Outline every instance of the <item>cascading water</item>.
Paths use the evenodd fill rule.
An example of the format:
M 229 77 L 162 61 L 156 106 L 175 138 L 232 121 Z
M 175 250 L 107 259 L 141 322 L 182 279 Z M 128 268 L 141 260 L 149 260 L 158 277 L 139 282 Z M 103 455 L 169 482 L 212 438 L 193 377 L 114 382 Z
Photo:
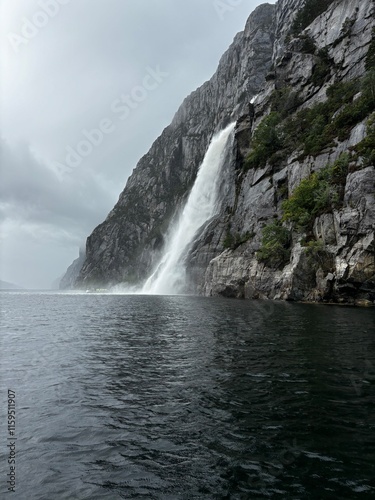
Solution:
M 232 123 L 219 133 L 213 137 L 197 175 L 196 180 L 182 213 L 177 222 L 170 231 L 162 258 L 155 270 L 143 286 L 142 293 L 149 294 L 174 294 L 182 292 L 186 281 L 185 276 L 186 275 L 184 258 L 199 228 L 216 213 L 219 178 L 219 173 L 224 162 L 226 147 L 228 140 L 234 129 L 235 123 Z

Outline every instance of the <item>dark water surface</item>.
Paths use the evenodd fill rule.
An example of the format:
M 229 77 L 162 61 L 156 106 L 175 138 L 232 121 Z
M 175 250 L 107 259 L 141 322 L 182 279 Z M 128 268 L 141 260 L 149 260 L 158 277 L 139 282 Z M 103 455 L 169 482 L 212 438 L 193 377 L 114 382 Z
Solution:
M 179 297 L 53 294 L 45 293 L 1 293 L 2 318 L 1 325 L 1 457 L 0 497 L 31 500 L 78 499 L 253 499 L 270 498 L 293 499 L 375 499 L 375 309 Z M 7 389 L 15 389 L 17 402 L 16 449 L 16 493 L 7 493 L 8 454 Z

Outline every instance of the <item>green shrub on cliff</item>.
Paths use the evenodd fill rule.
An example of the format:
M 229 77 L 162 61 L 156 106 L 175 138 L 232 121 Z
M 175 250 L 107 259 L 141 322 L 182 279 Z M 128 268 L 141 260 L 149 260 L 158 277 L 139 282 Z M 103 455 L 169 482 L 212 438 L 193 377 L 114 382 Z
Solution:
M 272 112 L 263 119 L 254 132 L 251 142 L 252 150 L 245 160 L 245 168 L 259 168 L 265 166 L 267 162 L 272 158 L 272 155 L 282 148 L 281 134 L 278 128 L 280 121 L 280 115 L 276 112 Z
M 281 221 L 277 220 L 266 225 L 262 231 L 262 240 L 261 247 L 257 253 L 258 260 L 271 267 L 279 267 L 289 261 L 290 257 L 290 248 L 291 238 L 290 231 L 281 224 Z
M 283 212 L 283 220 L 293 222 L 298 229 L 306 227 L 315 215 L 316 211 L 317 200 L 316 199 L 319 191 L 319 196 L 322 197 L 324 191 L 327 187 L 324 182 L 324 185 L 320 184 L 317 174 L 312 174 L 309 178 L 302 180 L 295 190 L 291 197 L 283 202 L 282 206 Z
M 345 82 L 338 82 L 330 86 L 326 91 L 327 99 L 312 106 L 293 113 L 294 109 L 299 106 L 299 96 L 288 87 L 275 90 L 271 98 L 271 113 L 262 120 L 254 132 L 251 144 L 252 148 L 244 163 L 244 169 L 257 168 L 263 168 L 268 162 L 271 166 L 279 165 L 294 151 L 299 151 L 298 159 L 302 160 L 307 156 L 317 156 L 330 147 L 335 147 L 336 143 L 348 139 L 353 128 L 375 111 L 375 70 L 370 70 L 363 78 Z M 370 119 L 368 129 L 368 137 L 355 149 L 364 159 L 366 164 L 374 163 L 374 127 Z
M 271 96 L 271 111 L 279 114 L 280 119 L 285 119 L 299 107 L 303 102 L 300 97 L 298 93 L 293 90 L 290 86 L 286 86 L 279 89 L 275 89 Z
M 225 249 L 229 249 L 234 250 L 244 243 L 248 241 L 252 238 L 254 237 L 254 233 L 248 232 L 248 231 L 242 234 L 236 233 L 233 235 L 228 228 L 226 235 L 223 242 L 223 245 Z
M 353 122 L 357 123 L 360 118 L 358 118 L 358 113 L 353 113 L 349 120 L 350 126 L 346 117 L 347 112 L 351 113 L 353 107 L 353 98 L 360 88 L 359 82 L 338 82 L 327 89 L 327 100 L 322 103 L 318 103 L 310 108 L 305 109 L 300 111 L 294 116 L 289 119 L 285 126 L 289 137 L 293 136 L 297 146 L 300 145 L 303 157 L 309 155 L 316 156 L 321 153 L 324 149 L 334 144 L 335 137 L 339 136 L 343 136 L 349 132 Z
M 327 89 L 327 100 L 305 109 L 299 111 L 285 120 L 279 127 L 283 146 L 289 153 L 298 148 L 302 151 L 300 160 L 309 155 L 316 156 L 328 147 L 334 146 L 336 137 L 340 141 L 347 139 L 354 126 L 366 118 L 375 108 L 375 70 L 367 73 L 363 79 L 346 82 L 339 82 L 332 85 Z
M 343 153 L 336 161 L 333 165 L 329 165 L 318 172 L 312 174 L 307 178 L 302 180 L 289 198 L 282 203 L 283 216 L 281 220 L 293 223 L 295 229 L 300 230 L 311 229 L 314 220 L 317 216 L 330 211 L 339 204 L 343 194 L 343 188 L 348 171 L 350 157 L 348 153 Z
M 375 28 L 373 28 L 372 35 L 372 39 L 367 53 L 366 60 L 366 70 L 370 70 L 375 68 Z
M 314 67 L 312 74 L 311 80 L 315 87 L 321 87 L 329 77 L 331 73 L 331 70 L 334 65 L 334 61 L 330 58 L 328 53 L 328 49 L 326 47 L 319 50 L 317 54 L 317 61 Z
M 282 219 L 271 222 L 263 228 L 261 247 L 257 254 L 258 260 L 270 267 L 278 267 L 287 263 L 290 258 L 291 231 L 283 226 L 283 222 L 291 223 L 296 231 L 311 231 L 314 220 L 317 216 L 331 211 L 333 207 L 338 207 L 342 200 L 345 183 L 349 168 L 350 157 L 349 153 L 342 153 L 333 165 L 329 165 L 318 172 L 312 174 L 307 178 L 301 181 L 289 198 L 282 203 Z M 316 242 L 308 243 L 309 249 L 313 252 L 321 251 L 321 244 Z
M 308 26 L 321 14 L 326 11 L 329 6 L 335 0 L 306 0 L 305 4 L 303 8 L 299 10 L 292 24 L 291 30 L 291 34 L 295 36 L 305 29 Z
M 367 136 L 352 149 L 362 158 L 365 167 L 373 165 L 375 166 L 375 112 L 370 117 L 367 123 Z

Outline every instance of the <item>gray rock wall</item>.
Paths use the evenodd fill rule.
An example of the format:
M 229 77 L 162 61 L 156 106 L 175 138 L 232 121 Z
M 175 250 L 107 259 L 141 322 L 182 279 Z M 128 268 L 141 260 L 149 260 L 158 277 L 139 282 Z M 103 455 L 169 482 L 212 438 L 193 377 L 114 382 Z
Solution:
M 76 280 L 80 272 L 85 261 L 85 253 L 84 249 L 79 249 L 79 257 L 73 261 L 74 262 L 70 265 L 62 279 L 59 282 L 58 287 L 62 290 L 73 289 L 75 285 Z
M 261 245 L 262 229 L 266 223 L 281 216 L 280 187 L 284 187 L 291 194 L 303 179 L 336 160 L 340 154 L 360 142 L 366 136 L 366 120 L 353 127 L 349 138 L 324 151 L 318 156 L 298 160 L 298 151 L 291 154 L 284 162 L 272 167 L 268 164 L 262 169 L 239 170 L 233 181 L 237 186 L 236 194 L 231 193 L 223 202 L 223 210 L 217 221 L 211 222 L 213 237 L 206 233 L 205 240 L 198 242 L 190 258 L 190 273 L 196 277 L 196 292 L 209 296 L 222 295 L 235 297 L 317 301 L 328 300 L 355 303 L 367 303 L 375 300 L 375 264 L 374 260 L 375 196 L 374 165 L 349 174 L 346 180 L 343 208 L 316 218 L 314 225 L 315 238 L 324 245 L 324 252 L 313 258 L 301 243 L 301 235 L 294 235 L 290 260 L 282 269 L 272 269 L 257 260 L 256 253 Z M 334 3 L 305 30 L 319 49 L 326 47 L 334 63 L 328 80 L 318 89 L 310 81 L 316 61 L 315 55 L 300 53 L 297 39 L 286 43 L 283 27 L 276 30 L 279 34 L 275 45 L 273 77 L 256 100 L 254 106 L 255 120 L 252 129 L 239 123 L 237 131 L 238 154 L 243 157 L 247 155 L 246 139 L 268 112 L 272 92 L 279 85 L 289 85 L 304 98 L 299 110 L 325 100 L 325 91 L 332 82 L 360 77 L 365 71 L 365 59 L 374 27 L 374 2 L 367 0 L 359 1 L 344 0 Z M 225 249 L 224 239 L 229 227 L 232 234 L 242 235 L 249 233 L 250 239 L 234 249 Z M 282 23 L 286 23 L 286 11 L 276 14 Z M 350 19 L 351 29 L 343 36 L 343 27 Z M 204 270 L 204 253 L 211 257 L 208 266 Z M 294 2 L 285 0 L 284 6 L 293 7 Z

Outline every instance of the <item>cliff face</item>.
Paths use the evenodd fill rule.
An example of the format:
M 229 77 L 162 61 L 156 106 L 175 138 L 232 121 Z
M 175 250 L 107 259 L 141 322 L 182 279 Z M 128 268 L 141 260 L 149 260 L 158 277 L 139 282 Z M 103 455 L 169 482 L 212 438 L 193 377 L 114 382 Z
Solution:
M 62 279 L 58 283 L 58 288 L 62 290 L 73 289 L 75 285 L 76 280 L 80 272 L 85 261 L 85 253 L 84 249 L 79 249 L 79 257 L 73 261 L 73 262 L 68 268 L 65 274 Z
M 302 32 L 286 41 L 282 35 L 275 44 L 274 67 L 266 86 L 254 103 L 254 122 L 250 124 L 248 115 L 240 119 L 237 130 L 237 170 L 232 170 L 232 183 L 237 187 L 223 201 L 223 213 L 207 228 L 191 254 L 189 267 L 198 291 L 202 294 L 252 298 L 265 297 L 276 299 L 368 303 L 375 300 L 374 228 L 375 224 L 375 180 L 374 155 L 369 159 L 355 153 L 355 147 L 369 141 L 369 113 L 374 110 L 374 96 L 358 113 L 364 94 L 375 92 L 374 76 L 360 83 L 371 58 L 369 52 L 373 44 L 374 4 L 371 0 L 334 2 Z M 311 195 L 313 182 L 324 184 L 314 172 L 328 172 L 335 163 L 345 170 L 336 193 L 338 199 L 330 199 L 314 214 L 315 206 L 311 204 L 312 215 L 309 222 L 298 228 L 296 212 L 304 206 L 301 197 Z M 269 113 L 276 111 L 281 123 L 274 128 L 281 135 L 279 157 L 271 156 L 261 165 L 244 160 L 257 148 L 254 138 L 258 127 Z M 317 128 L 311 131 L 311 139 L 317 142 L 312 154 L 306 154 L 306 138 L 293 144 L 288 134 L 297 136 L 309 109 L 312 116 L 316 109 L 316 118 L 307 124 Z M 333 107 L 334 98 L 328 99 L 326 92 L 339 94 L 351 85 L 358 85 L 358 92 L 333 108 L 331 115 L 325 108 Z M 300 202 L 293 205 L 294 216 L 287 218 L 283 201 L 289 198 Z M 288 1 L 277 6 L 277 16 L 285 26 L 285 8 Z M 329 122 L 332 126 L 332 139 L 326 145 L 323 135 L 329 131 Z M 265 226 L 279 236 L 265 238 Z M 320 118 L 328 122 L 324 128 L 317 125 Z M 273 258 L 270 245 L 274 245 L 274 256 L 282 258 Z
M 137 282 L 145 278 L 160 255 L 167 227 L 177 209 L 185 200 L 213 133 L 237 118 L 235 142 L 231 156 L 222 173 L 220 192 L 220 213 L 203 227 L 187 258 L 188 288 L 193 293 L 239 297 L 299 300 L 330 300 L 357 303 L 375 300 L 374 226 L 375 214 L 374 122 L 375 79 L 373 67 L 375 47 L 374 36 L 374 0 L 279 0 L 276 6 L 262 5 L 250 16 L 244 32 L 237 35 L 212 79 L 188 97 L 178 111 L 172 123 L 155 142 L 148 154 L 140 160 L 118 202 L 103 224 L 97 227 L 87 241 L 86 258 L 75 286 L 103 283 Z M 258 93 L 253 105 L 249 100 Z
M 250 17 L 243 32 L 238 34 L 230 48 L 222 57 L 217 71 L 211 79 L 186 98 L 171 123 L 154 143 L 149 151 L 139 162 L 114 208 L 103 223 L 96 228 L 87 241 L 86 259 L 75 285 L 85 287 L 92 284 L 125 282 L 133 283 L 147 276 L 164 243 L 164 236 L 170 221 L 194 182 L 198 168 L 203 159 L 213 133 L 244 113 L 250 100 L 262 87 L 265 75 L 270 68 L 273 43 L 273 22 L 274 6 L 266 4 L 256 9 Z

